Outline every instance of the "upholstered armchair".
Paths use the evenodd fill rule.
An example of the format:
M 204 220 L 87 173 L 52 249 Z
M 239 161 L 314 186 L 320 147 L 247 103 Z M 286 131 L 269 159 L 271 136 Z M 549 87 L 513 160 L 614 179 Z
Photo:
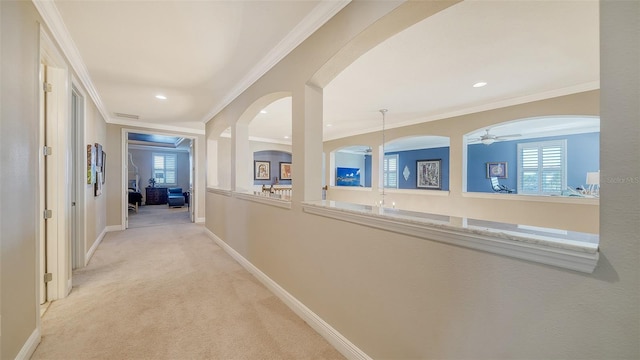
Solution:
M 182 188 L 168 188 L 167 191 L 167 196 L 168 206 L 171 207 L 183 207 L 185 204 L 185 196 L 183 195 Z

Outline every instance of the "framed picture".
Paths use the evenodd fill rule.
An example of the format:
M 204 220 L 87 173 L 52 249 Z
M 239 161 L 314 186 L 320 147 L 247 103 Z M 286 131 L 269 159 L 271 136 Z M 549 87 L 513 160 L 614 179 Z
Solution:
M 441 189 L 441 159 L 435 159 L 431 160 L 420 160 L 416 161 L 417 173 L 417 188 L 431 189 L 435 189 L 437 190 Z
M 102 184 L 106 183 L 105 182 L 106 176 L 106 152 L 103 151 L 101 156 L 102 158 Z
M 291 180 L 291 163 L 289 162 L 280 162 L 280 180 Z
M 88 143 L 87 148 L 87 184 L 94 184 L 96 176 L 96 150 L 94 145 Z
M 102 193 L 103 184 L 104 180 L 103 173 L 101 172 L 97 172 L 97 177 L 96 181 L 94 185 L 94 192 L 95 190 L 94 196 L 100 196 Z
M 507 179 L 508 173 L 507 162 L 486 162 L 486 177 L 489 178 L 495 177 L 501 179 Z
M 356 168 L 336 167 L 336 179 L 335 186 L 360 186 L 360 168 Z
M 259 161 L 255 160 L 254 163 L 254 180 L 270 180 L 270 162 L 268 161 Z
M 96 171 L 100 171 L 103 165 L 102 152 L 102 145 L 98 143 L 95 143 L 96 151 L 96 167 L 99 169 Z

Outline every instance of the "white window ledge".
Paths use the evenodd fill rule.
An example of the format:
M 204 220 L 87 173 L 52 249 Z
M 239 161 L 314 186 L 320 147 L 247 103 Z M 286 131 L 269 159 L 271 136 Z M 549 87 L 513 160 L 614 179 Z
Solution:
M 446 190 L 441 190 L 419 189 L 399 189 L 385 188 L 385 194 L 402 194 L 422 196 L 449 196 L 450 192 Z
M 351 186 L 337 186 L 333 185 L 328 188 L 331 190 L 336 190 L 355 191 L 361 191 L 370 192 L 374 189 L 371 187 Z
M 240 199 L 259 203 L 286 209 L 291 209 L 291 201 L 287 199 L 278 198 L 270 196 L 260 195 L 250 193 L 240 192 L 233 192 L 233 196 Z
M 520 229 L 515 225 L 497 223 L 415 212 L 330 201 L 303 202 L 304 212 L 416 237 L 512 257 L 592 274 L 599 258 L 597 235 L 574 233 L 567 234 L 561 231 L 557 233 Z M 589 241 L 582 241 L 585 237 Z
M 463 192 L 462 196 L 466 198 L 489 199 L 494 199 L 518 201 L 542 202 L 553 203 L 577 204 L 586 205 L 599 205 L 599 198 L 595 198 L 567 196 L 546 196 L 532 195 L 514 194 L 473 192 Z
M 232 195 L 232 191 L 228 189 L 224 189 L 218 188 L 208 187 L 207 190 L 207 192 L 216 194 L 230 197 Z

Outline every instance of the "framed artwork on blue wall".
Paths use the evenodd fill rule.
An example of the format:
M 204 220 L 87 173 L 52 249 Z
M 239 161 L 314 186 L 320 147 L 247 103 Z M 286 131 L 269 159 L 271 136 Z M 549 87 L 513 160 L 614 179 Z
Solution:
M 417 182 L 416 188 L 433 189 L 437 190 L 441 189 L 441 159 L 436 159 L 434 160 L 420 160 L 416 161 L 417 170 L 416 174 Z
M 280 180 L 291 180 L 291 162 L 280 162 Z
M 355 168 L 337 167 L 336 172 L 336 183 L 335 181 L 336 186 L 360 186 L 360 168 Z
M 501 179 L 506 179 L 508 175 L 507 162 L 487 162 L 486 165 L 486 177 L 488 178 L 495 177 Z
M 254 163 L 254 180 L 270 180 L 270 162 L 268 161 L 261 161 L 255 160 Z

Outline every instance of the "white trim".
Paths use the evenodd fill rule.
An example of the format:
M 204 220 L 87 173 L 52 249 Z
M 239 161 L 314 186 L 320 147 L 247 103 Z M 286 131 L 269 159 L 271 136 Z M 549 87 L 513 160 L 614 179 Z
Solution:
M 114 230 L 108 230 L 106 229 L 110 226 L 106 226 L 102 231 L 87 253 L 87 254 L 84 258 L 84 266 L 88 266 L 87 265 L 91 259 L 98 248 L 98 247 L 104 238 L 104 237 L 107 233 L 107 232 L 112 231 Z M 120 230 L 120 225 L 115 225 L 119 228 L 117 229 Z
M 288 209 L 291 209 L 291 201 L 287 200 L 278 199 L 266 196 L 256 195 L 247 193 L 239 192 L 233 192 L 231 196 L 241 199 L 273 206 L 276 207 Z
M 129 149 L 144 150 L 149 150 L 167 152 L 184 152 L 188 153 L 190 149 L 183 148 L 165 147 L 161 146 L 145 145 L 138 145 L 129 143 Z
M 415 196 L 419 195 L 420 196 L 449 196 L 450 192 L 446 190 L 442 190 L 420 189 L 401 189 L 385 188 L 385 192 L 387 195 L 392 194 L 403 194 Z
M 260 270 L 211 231 L 205 228 L 205 231 L 209 237 L 234 259 L 255 277 L 281 300 L 295 313 L 339 351 L 343 355 L 348 359 L 370 360 L 373 358 L 370 357 L 315 313 Z
M 205 135 L 205 129 L 196 129 L 184 127 L 168 125 L 157 124 L 145 122 L 137 121 L 116 119 L 107 117 L 104 119 L 107 123 L 125 126 L 133 127 L 137 127 L 155 130 L 161 130 L 166 131 L 179 132 L 194 135 Z M 141 132 L 136 130 L 132 130 L 132 132 Z
M 112 232 L 125 230 L 122 225 L 110 225 L 105 227 L 105 232 Z
M 23 346 L 20 351 L 15 358 L 17 360 L 26 360 L 30 359 L 39 344 L 41 340 L 40 328 L 38 326 L 32 333 Z
M 294 28 L 264 57 L 250 70 L 244 78 L 237 82 L 237 86 L 230 91 L 223 99 L 212 107 L 212 110 L 208 112 L 202 120 L 203 123 L 207 123 L 225 107 L 241 94 L 280 61 L 348 4 L 352 0 L 323 0 Z
M 206 218 L 202 217 L 197 218 L 195 219 L 195 223 L 201 224 L 199 223 L 205 223 Z
M 337 190 L 356 191 L 369 192 L 373 191 L 373 187 L 369 187 L 349 186 L 341 186 L 331 185 L 330 187 L 329 185 L 329 190 Z
M 228 189 L 222 189 L 210 187 L 208 187 L 207 190 L 207 192 L 225 196 L 230 197 L 232 196 L 232 191 Z
M 441 221 L 413 218 L 405 218 L 384 214 L 367 213 L 359 210 L 339 208 L 311 203 L 303 203 L 303 211 L 307 213 L 322 216 L 425 239 L 474 249 L 564 268 L 587 273 L 592 273 L 599 259 L 598 244 L 579 243 L 572 241 L 555 240 L 551 237 L 531 236 L 509 232 L 472 227 L 462 227 Z
M 31 0 L 38 11 L 69 62 L 71 66 L 79 78 L 82 84 L 87 91 L 99 111 L 105 120 L 109 119 L 108 113 L 104 104 L 101 99 L 99 94 L 93 84 L 88 71 L 80 54 L 74 42 L 67 29 L 57 8 L 54 1 L 47 1 Z
M 600 88 L 600 81 L 594 81 L 586 83 L 536 94 L 514 98 L 467 108 L 458 110 L 451 112 L 416 118 L 411 120 L 390 124 L 386 124 L 385 128 L 386 130 L 424 123 L 432 121 L 451 118 L 465 115 L 472 114 L 523 104 L 584 92 L 596 90 Z M 381 130 L 381 126 L 374 127 L 346 132 L 332 136 L 324 136 L 323 142 L 379 131 Z
M 463 192 L 461 197 L 468 198 L 487 199 L 532 202 L 560 203 L 567 204 L 571 204 L 590 205 L 599 206 L 599 198 L 591 197 L 564 196 L 540 195 L 512 194 L 487 193 L 476 192 Z

